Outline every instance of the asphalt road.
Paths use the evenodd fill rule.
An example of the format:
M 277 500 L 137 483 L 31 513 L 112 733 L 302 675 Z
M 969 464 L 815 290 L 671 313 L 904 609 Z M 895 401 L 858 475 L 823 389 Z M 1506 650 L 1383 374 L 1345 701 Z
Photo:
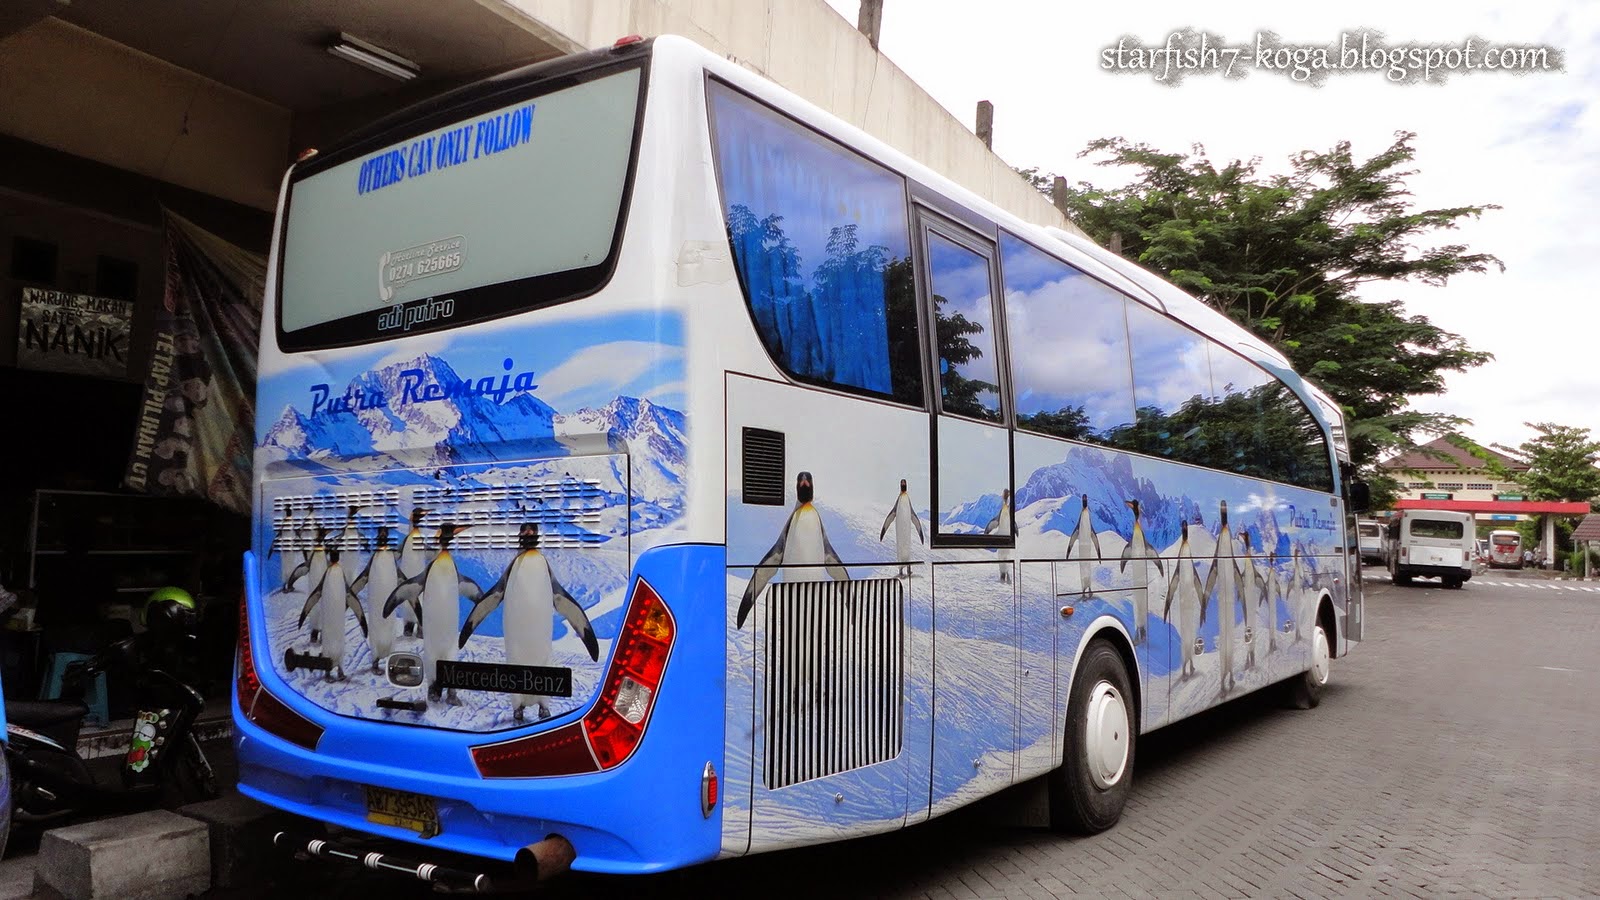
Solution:
M 1318 710 L 1292 712 L 1263 694 L 1247 697 L 1142 739 L 1133 796 L 1119 826 L 1087 840 L 984 824 L 980 811 L 967 810 L 892 835 L 718 863 L 641 880 L 570 875 L 537 896 L 589 900 L 723 896 L 940 898 L 1179 897 L 1397 896 L 1600 897 L 1600 593 L 1507 573 L 1484 573 L 1458 592 L 1431 583 L 1396 589 L 1378 569 L 1368 570 L 1368 639 L 1349 657 L 1335 660 L 1333 679 Z M 422 886 L 374 875 L 286 865 L 272 881 L 231 897 L 405 898 L 431 896 Z

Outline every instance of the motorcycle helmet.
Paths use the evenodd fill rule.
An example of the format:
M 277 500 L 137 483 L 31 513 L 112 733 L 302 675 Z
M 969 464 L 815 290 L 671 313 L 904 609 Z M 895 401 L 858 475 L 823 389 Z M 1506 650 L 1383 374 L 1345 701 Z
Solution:
M 147 629 L 163 631 L 190 631 L 198 621 L 198 613 L 195 601 L 187 591 L 175 586 L 164 586 L 153 591 L 146 600 L 141 616 L 141 622 Z

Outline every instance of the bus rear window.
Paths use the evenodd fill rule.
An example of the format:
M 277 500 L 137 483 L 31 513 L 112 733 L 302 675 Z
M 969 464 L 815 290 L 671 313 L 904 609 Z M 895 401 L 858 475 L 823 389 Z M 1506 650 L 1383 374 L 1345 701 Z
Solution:
M 644 71 L 637 66 L 581 80 L 560 79 L 557 89 L 533 92 L 384 146 L 374 146 L 317 168 L 291 184 L 281 245 L 279 337 L 284 350 L 363 342 L 458 325 L 559 301 L 597 290 L 609 276 L 635 147 Z
M 1464 531 L 1463 523 L 1456 521 L 1445 521 L 1422 519 L 1413 519 L 1410 524 L 1410 533 L 1412 537 L 1455 540 L 1462 538 Z
M 1520 542 L 1519 537 L 1502 535 L 1496 535 L 1491 538 L 1494 545 L 1501 546 L 1517 546 Z

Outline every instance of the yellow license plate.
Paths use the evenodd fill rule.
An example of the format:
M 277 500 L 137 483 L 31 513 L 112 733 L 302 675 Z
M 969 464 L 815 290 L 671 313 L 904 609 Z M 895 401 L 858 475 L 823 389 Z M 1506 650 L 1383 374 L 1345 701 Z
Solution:
M 397 790 L 368 786 L 366 790 L 367 821 L 415 831 L 423 837 L 431 837 L 442 833 L 435 798 Z

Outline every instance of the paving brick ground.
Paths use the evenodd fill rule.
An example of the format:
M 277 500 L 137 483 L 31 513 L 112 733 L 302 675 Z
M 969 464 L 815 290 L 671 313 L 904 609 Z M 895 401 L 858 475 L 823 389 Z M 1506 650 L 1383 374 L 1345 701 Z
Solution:
M 1334 680 L 1318 710 L 1282 710 L 1266 696 L 1251 696 L 1143 739 L 1135 788 L 1124 819 L 1113 831 L 1087 840 L 985 825 L 969 810 L 894 835 L 722 863 L 648 879 L 570 877 L 538 895 L 553 898 L 714 897 L 1057 898 L 1082 895 L 1113 897 L 1600 897 L 1600 594 L 1472 583 L 1461 591 L 1367 583 L 1370 638 L 1352 657 L 1335 661 Z M 262 889 L 258 897 L 427 897 L 404 883 L 356 875 L 318 884 L 300 880 Z

